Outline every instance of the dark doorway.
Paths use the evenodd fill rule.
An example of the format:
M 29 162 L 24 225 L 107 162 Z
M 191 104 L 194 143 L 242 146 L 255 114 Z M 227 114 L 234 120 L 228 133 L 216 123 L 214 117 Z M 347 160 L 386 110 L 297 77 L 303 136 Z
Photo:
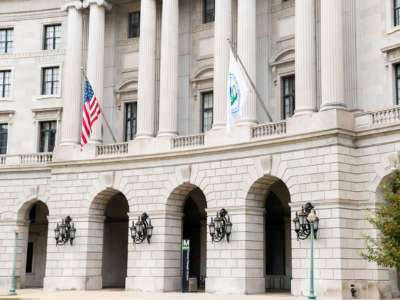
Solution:
M 43 202 L 39 201 L 34 203 L 28 212 L 29 228 L 28 238 L 26 246 L 25 276 L 23 284 L 23 287 L 29 288 L 36 287 L 43 287 L 43 280 L 45 275 L 46 265 L 47 244 L 48 230 L 48 222 L 47 218 L 48 214 L 48 208 Z
M 187 239 L 190 240 L 190 255 L 189 272 L 190 282 L 189 286 L 191 291 L 205 291 L 206 265 L 206 242 L 207 238 L 206 225 L 206 214 L 205 210 L 206 204 L 204 195 L 198 188 L 190 193 L 184 204 L 183 233 L 183 239 Z
M 127 274 L 128 240 L 128 224 L 129 218 L 127 214 L 129 210 L 127 199 L 120 193 L 111 198 L 105 210 L 104 234 L 103 241 L 102 277 L 103 288 L 124 288 Z
M 282 201 L 274 192 L 270 192 L 266 200 L 265 233 L 265 261 L 266 283 L 266 290 L 271 291 L 286 291 L 290 290 L 291 271 L 290 260 L 291 262 L 290 251 L 290 217 L 287 202 L 285 207 Z

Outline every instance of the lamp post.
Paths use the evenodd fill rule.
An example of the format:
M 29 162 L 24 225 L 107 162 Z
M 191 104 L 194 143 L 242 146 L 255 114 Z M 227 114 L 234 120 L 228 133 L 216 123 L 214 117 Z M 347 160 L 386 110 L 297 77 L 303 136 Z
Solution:
M 15 288 L 16 262 L 17 247 L 17 243 L 19 231 L 18 226 L 15 230 L 15 234 L 14 249 L 13 266 L 12 270 L 11 287 L 8 293 L 9 296 L 17 295 Z
M 138 217 L 138 221 L 136 223 L 132 220 L 132 225 L 130 228 L 131 233 L 131 237 L 134 243 L 137 244 L 141 244 L 146 238 L 148 243 L 150 243 L 150 240 L 152 236 L 153 231 L 153 227 L 151 223 L 151 220 L 146 212 L 145 211 L 142 215 Z
M 310 265 L 310 288 L 308 300 L 316 300 L 314 288 L 314 256 L 313 252 L 314 248 L 314 241 L 317 237 L 317 232 L 319 228 L 319 219 L 316 214 L 314 207 L 311 203 L 307 203 L 304 207 L 303 205 L 300 213 L 296 212 L 296 216 L 293 220 L 296 234 L 298 240 L 306 240 L 311 234 L 310 252 L 311 250 Z

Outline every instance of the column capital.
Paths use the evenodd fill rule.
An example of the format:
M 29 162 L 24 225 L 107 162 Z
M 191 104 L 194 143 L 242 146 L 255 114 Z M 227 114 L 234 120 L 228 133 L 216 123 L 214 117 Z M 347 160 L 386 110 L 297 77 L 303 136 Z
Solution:
M 67 11 L 71 8 L 74 8 L 78 10 L 83 8 L 83 3 L 80 1 L 66 1 L 66 3 L 62 4 L 61 9 L 63 11 Z
M 83 5 L 83 7 L 87 8 L 88 7 L 92 4 L 97 4 L 99 6 L 104 6 L 107 10 L 111 10 L 112 6 L 108 1 L 104 0 L 84 0 Z

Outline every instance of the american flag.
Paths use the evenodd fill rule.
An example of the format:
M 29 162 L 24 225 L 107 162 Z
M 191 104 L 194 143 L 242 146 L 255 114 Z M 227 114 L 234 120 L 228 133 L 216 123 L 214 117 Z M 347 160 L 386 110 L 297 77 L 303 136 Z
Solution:
M 100 109 L 99 105 L 95 96 L 91 85 L 87 78 L 85 78 L 85 89 L 84 102 L 82 114 L 82 126 L 81 143 L 81 147 L 86 144 L 89 140 L 92 132 L 92 127 L 94 123 L 98 118 L 100 114 Z

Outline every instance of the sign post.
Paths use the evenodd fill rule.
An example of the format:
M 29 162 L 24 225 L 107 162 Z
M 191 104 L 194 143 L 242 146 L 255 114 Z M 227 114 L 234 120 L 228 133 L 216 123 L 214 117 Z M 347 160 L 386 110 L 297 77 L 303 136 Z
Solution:
M 189 273 L 190 253 L 190 240 L 186 239 L 185 239 L 183 240 L 182 241 L 182 292 L 185 293 L 189 292 Z

